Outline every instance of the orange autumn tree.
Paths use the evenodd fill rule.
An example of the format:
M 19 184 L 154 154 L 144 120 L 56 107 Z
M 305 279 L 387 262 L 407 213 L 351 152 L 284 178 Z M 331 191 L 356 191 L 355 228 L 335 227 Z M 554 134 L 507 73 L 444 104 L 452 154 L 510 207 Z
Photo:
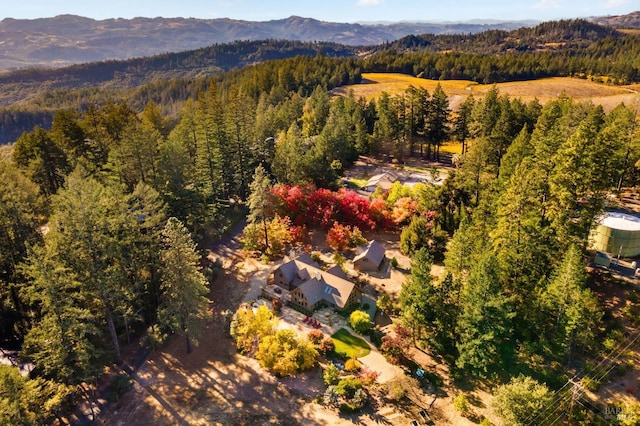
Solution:
M 329 247 L 336 252 L 340 252 L 345 250 L 349 243 L 352 231 L 350 226 L 341 224 L 336 221 L 333 225 L 329 230 L 327 234 L 326 241 Z

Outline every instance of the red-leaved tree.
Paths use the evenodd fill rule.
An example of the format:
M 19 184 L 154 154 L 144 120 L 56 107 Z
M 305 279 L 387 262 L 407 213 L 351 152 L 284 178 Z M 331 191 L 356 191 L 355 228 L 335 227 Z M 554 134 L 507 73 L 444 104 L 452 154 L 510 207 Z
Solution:
M 329 228 L 337 218 L 336 216 L 339 211 L 339 200 L 336 193 L 324 188 L 320 188 L 307 196 L 307 209 L 308 217 L 313 225 L 320 226 L 325 229 Z
M 407 328 L 397 323 L 394 327 L 394 332 L 386 335 L 382 337 L 381 342 L 380 350 L 391 363 L 398 364 L 407 358 L 408 354 L 408 349 L 412 346 L 411 331 Z
M 346 223 L 360 228 L 369 230 L 375 228 L 375 223 L 370 214 L 370 201 L 366 198 L 351 190 L 340 189 L 338 193 L 340 201 L 340 209 Z
M 278 185 L 273 188 L 271 192 L 274 197 L 275 212 L 281 216 L 288 216 L 294 225 L 301 225 L 308 224 L 306 212 L 307 208 L 307 199 L 310 193 L 314 192 L 315 188 L 311 185 L 301 187 L 301 186 Z

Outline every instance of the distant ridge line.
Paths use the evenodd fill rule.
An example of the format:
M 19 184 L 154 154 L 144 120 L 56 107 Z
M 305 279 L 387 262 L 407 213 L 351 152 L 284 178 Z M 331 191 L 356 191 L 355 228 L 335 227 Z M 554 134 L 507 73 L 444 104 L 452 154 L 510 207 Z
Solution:
M 351 46 L 371 46 L 394 41 L 411 34 L 461 34 L 477 33 L 491 29 L 509 30 L 537 24 L 537 21 L 463 22 L 456 23 L 442 22 L 400 22 L 381 24 L 327 22 L 298 16 L 259 22 L 237 20 L 228 18 L 209 19 L 187 18 L 115 18 L 99 20 L 68 14 L 50 18 L 28 19 L 6 18 L 0 22 L 0 38 L 4 43 L 0 44 L 0 69 L 15 69 L 35 66 L 56 67 L 82 63 L 150 56 L 170 52 L 192 50 L 218 43 L 226 43 L 243 40 L 283 39 L 301 41 L 326 41 Z

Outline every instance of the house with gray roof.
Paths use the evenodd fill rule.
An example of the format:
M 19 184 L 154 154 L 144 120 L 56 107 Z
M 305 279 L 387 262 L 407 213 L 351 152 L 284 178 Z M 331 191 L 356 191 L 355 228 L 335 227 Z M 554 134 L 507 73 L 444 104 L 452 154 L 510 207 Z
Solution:
M 392 172 L 388 171 L 386 172 L 372 176 L 362 188 L 365 191 L 369 192 L 373 192 L 379 187 L 386 191 L 390 188 L 393 183 L 398 180 L 398 175 Z
M 320 266 L 312 260 L 311 256 L 307 253 L 303 253 L 302 255 L 293 260 L 284 259 L 283 264 L 276 269 L 273 273 L 274 284 L 286 290 L 290 291 L 294 289 L 311 278 L 309 271 L 309 267 L 313 270 L 320 269 Z
M 273 272 L 274 284 L 290 291 L 290 302 L 308 311 L 312 311 L 320 306 L 324 305 L 343 310 L 353 303 L 359 302 L 360 291 L 355 284 L 350 281 L 342 269 L 337 265 L 328 270 L 323 270 L 312 260 L 308 254 L 304 254 L 296 259 L 286 261 Z
M 355 268 L 360 271 L 378 271 L 385 257 L 386 250 L 381 244 L 374 240 L 371 240 L 362 250 L 361 252 L 354 257 L 353 262 Z

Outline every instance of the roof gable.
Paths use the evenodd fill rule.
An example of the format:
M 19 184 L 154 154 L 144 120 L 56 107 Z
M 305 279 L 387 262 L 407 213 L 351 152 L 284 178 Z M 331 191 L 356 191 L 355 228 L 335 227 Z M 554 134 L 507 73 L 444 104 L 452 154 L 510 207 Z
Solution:
M 294 260 L 297 263 L 302 263 L 318 268 L 320 267 L 312 258 L 310 254 L 305 252 L 299 256 Z
M 293 260 L 287 260 L 288 258 L 283 259 L 284 263 L 277 268 L 285 278 L 288 283 L 292 283 L 294 280 L 307 281 L 310 277 L 310 272 L 307 268 L 319 269 L 319 265 L 312 260 L 311 256 L 307 253 L 305 253 Z
M 389 186 L 398 179 L 398 176 L 394 173 L 388 171 L 386 172 L 372 176 L 367 182 L 364 187 L 378 186 L 379 185 Z
M 347 275 L 344 271 L 339 265 L 336 265 L 324 272 L 340 277 L 344 279 L 348 279 Z
M 371 240 L 364 249 L 361 253 L 354 257 L 353 264 L 365 258 L 374 264 L 379 266 L 384 258 L 385 254 L 385 248 L 379 243 L 375 240 Z
M 339 308 L 344 308 L 348 302 L 349 298 L 354 290 L 356 285 L 347 279 L 347 275 L 337 265 L 326 271 L 310 265 L 305 265 L 309 278 L 298 286 L 296 291 L 300 292 L 310 304 L 315 304 L 323 300 L 334 305 Z
M 298 270 L 297 266 L 294 261 L 289 261 L 287 262 L 282 264 L 278 269 L 282 274 L 288 282 L 290 282 L 294 279 L 295 275 Z

